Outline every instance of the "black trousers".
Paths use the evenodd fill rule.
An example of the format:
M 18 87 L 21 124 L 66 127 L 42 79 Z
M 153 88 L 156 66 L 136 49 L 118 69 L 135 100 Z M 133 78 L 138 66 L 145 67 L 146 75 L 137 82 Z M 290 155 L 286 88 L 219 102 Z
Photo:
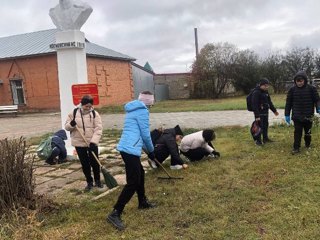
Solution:
M 206 150 L 206 149 L 199 147 L 197 148 L 188 150 L 187 152 L 182 152 L 182 151 L 180 152 L 191 160 L 189 161 L 198 161 L 207 156 L 211 153 Z M 214 150 L 214 148 L 211 142 L 209 142 L 208 145 L 212 147 Z
M 269 138 L 268 135 L 268 126 L 269 128 L 268 114 L 262 114 L 264 115 L 260 115 L 259 118 L 260 118 L 259 125 L 262 131 L 261 132 L 258 136 L 256 136 L 255 140 L 261 141 L 261 134 L 263 139 L 263 140 L 267 140 Z
M 76 150 L 82 166 L 82 170 L 86 178 L 87 183 L 93 183 L 93 179 L 91 175 L 91 167 L 93 172 L 95 182 L 99 182 L 100 180 L 100 167 L 88 147 L 75 147 Z M 95 150 L 94 148 L 94 152 L 98 158 L 98 148 L 97 146 Z
M 58 159 L 61 160 L 67 159 L 66 158 L 67 156 L 64 151 L 61 151 L 60 148 L 59 148 L 54 144 L 52 142 L 52 152 L 50 156 L 47 160 L 49 162 L 53 162 L 56 157 L 58 156 Z
M 145 175 L 143 167 L 140 161 L 140 157 L 123 152 L 120 152 L 120 153 L 125 164 L 126 175 L 126 179 L 127 183 L 124 187 L 114 207 L 114 209 L 118 210 L 121 214 L 125 206 L 130 200 L 134 194 L 136 192 L 138 196 L 138 200 L 140 204 L 145 198 L 145 189 L 144 182 L 145 184 L 144 175 Z
M 312 121 L 310 120 L 306 120 L 302 121 L 298 120 L 293 120 L 294 122 L 294 141 L 293 148 L 295 149 L 299 149 L 301 145 L 301 140 L 303 132 L 304 129 L 304 136 L 305 146 L 308 147 L 310 146 L 311 142 L 311 135 Z

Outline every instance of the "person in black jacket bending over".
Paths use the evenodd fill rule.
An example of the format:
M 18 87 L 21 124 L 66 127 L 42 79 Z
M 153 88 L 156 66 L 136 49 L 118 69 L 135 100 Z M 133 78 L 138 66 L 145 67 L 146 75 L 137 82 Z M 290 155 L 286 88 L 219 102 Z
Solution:
M 273 141 L 268 137 L 268 132 L 269 120 L 268 122 L 269 109 L 277 116 L 279 115 L 271 100 L 270 96 L 268 92 L 269 84 L 269 80 L 265 78 L 262 78 L 259 82 L 259 84 L 254 90 L 252 97 L 252 106 L 254 114 L 255 119 L 258 123 L 262 130 L 260 135 L 259 133 L 254 139 L 256 144 L 256 145 L 260 146 L 264 143 L 271 142 Z M 261 140 L 261 133 L 263 137 L 263 142 Z
M 170 154 L 171 158 L 171 164 L 170 169 L 174 170 L 178 170 L 187 168 L 189 166 L 188 165 L 184 163 L 180 156 L 177 141 L 181 141 L 182 137 L 183 137 L 183 133 L 179 125 L 178 125 L 173 128 L 164 130 L 162 135 L 156 140 L 154 153 L 157 160 L 162 163 Z
M 309 148 L 311 143 L 311 138 L 312 118 L 314 114 L 315 107 L 318 114 L 320 111 L 320 106 L 319 95 L 315 87 L 308 84 L 308 77 L 304 71 L 299 71 L 294 77 L 294 86 L 290 88 L 287 94 L 285 109 L 285 119 L 288 124 L 290 124 L 290 113 L 292 110 L 292 119 L 294 123 L 294 142 L 293 147 L 292 154 L 300 153 L 300 148 L 302 135 L 303 129 L 305 134 L 304 136 L 305 147 Z

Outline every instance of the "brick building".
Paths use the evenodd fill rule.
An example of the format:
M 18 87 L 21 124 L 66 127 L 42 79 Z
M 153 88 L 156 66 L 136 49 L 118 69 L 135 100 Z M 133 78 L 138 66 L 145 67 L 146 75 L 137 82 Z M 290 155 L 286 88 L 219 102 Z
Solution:
M 164 74 L 156 74 L 154 78 L 154 79 L 156 86 L 163 85 L 167 85 L 168 87 L 168 91 L 169 99 L 186 99 L 190 98 L 190 93 L 192 92 L 193 88 L 193 81 L 192 74 L 190 73 L 168 73 Z
M 55 111 L 60 109 L 59 86 L 58 76 L 57 59 L 56 52 L 48 46 L 55 42 L 55 33 L 59 30 L 55 29 L 35 32 L 0 38 L 0 105 L 19 105 L 19 111 Z M 135 60 L 134 58 L 90 42 L 86 40 L 87 69 L 88 75 L 88 82 L 97 84 L 98 86 L 100 104 L 98 107 L 109 105 L 121 104 L 133 99 L 134 94 L 131 62 Z

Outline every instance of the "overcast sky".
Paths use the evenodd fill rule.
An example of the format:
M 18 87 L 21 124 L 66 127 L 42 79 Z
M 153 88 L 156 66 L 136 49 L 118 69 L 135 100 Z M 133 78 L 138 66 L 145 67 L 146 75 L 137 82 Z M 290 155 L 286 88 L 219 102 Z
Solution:
M 241 49 L 249 48 L 262 55 L 274 48 L 284 50 L 295 46 L 320 48 L 320 18 L 319 14 L 320 0 L 267 0 L 85 0 L 94 10 L 87 21 L 81 29 L 89 41 L 133 57 L 137 59 L 136 63 L 143 65 L 148 61 L 156 73 L 166 73 L 190 71 L 190 67 L 195 57 L 194 28 L 198 28 L 199 49 L 207 43 L 228 42 L 236 45 Z M 48 14 L 50 8 L 54 7 L 60 2 L 56 0 L 1 0 L 0 17 L 0 37 L 48 29 L 55 28 Z

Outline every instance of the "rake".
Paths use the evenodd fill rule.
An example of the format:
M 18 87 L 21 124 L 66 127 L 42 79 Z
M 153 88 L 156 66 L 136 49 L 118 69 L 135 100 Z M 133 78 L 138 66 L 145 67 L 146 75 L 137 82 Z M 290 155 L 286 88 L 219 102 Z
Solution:
M 169 173 L 157 159 L 155 157 L 154 161 L 158 164 L 156 165 L 159 165 L 167 175 L 169 177 L 158 177 L 158 179 L 167 179 L 172 180 L 179 179 L 183 179 L 183 177 L 174 177 L 169 174 Z M 143 148 L 143 150 L 148 156 L 148 152 L 147 150 Z
M 154 161 L 164 170 L 168 177 L 158 177 L 158 179 L 167 179 L 172 180 L 179 179 L 183 179 L 183 177 L 174 177 L 169 174 L 169 173 L 157 159 L 155 157 Z

